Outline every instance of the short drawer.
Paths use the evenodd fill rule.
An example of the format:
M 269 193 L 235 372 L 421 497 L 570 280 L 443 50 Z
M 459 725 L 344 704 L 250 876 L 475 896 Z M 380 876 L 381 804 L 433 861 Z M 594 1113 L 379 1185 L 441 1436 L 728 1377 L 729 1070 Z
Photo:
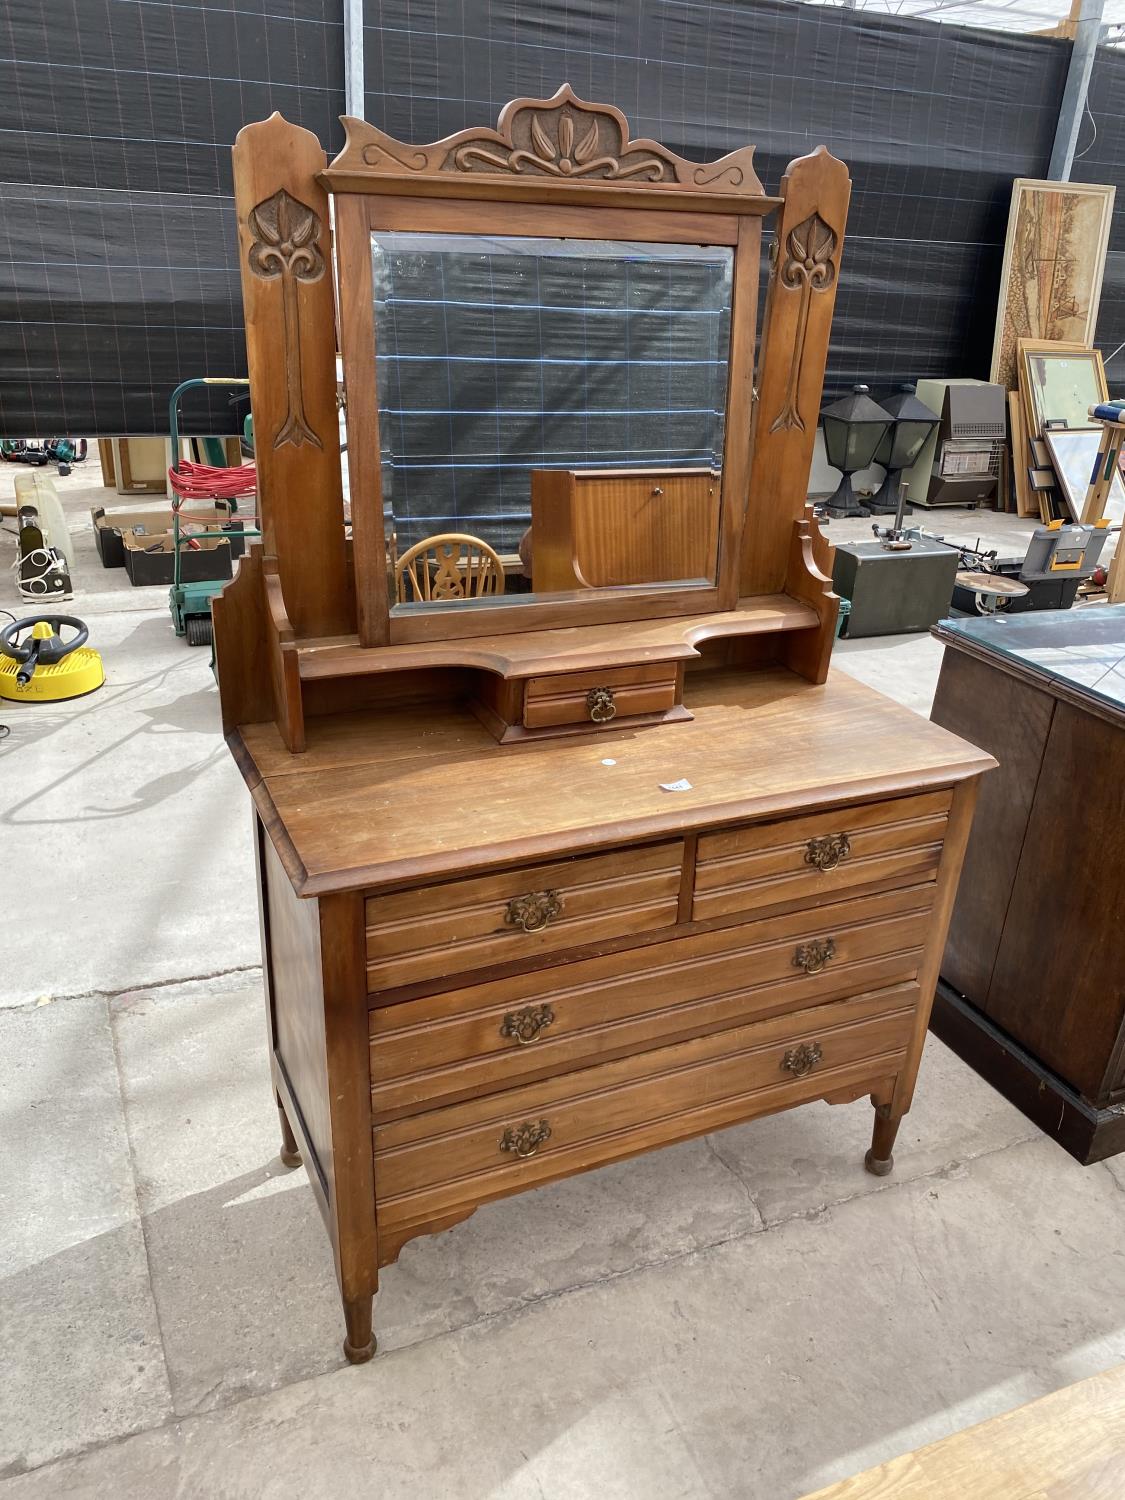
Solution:
M 677 700 L 677 666 L 673 663 L 650 664 L 529 678 L 525 687 L 524 724 L 528 730 L 575 724 L 607 724 L 617 719 L 663 713 L 673 708 Z
M 929 929 L 931 888 L 919 887 L 835 904 L 590 958 L 537 974 L 521 974 L 371 1010 L 372 1109 L 376 1120 L 446 1104 L 473 1094 L 510 1088 L 527 1079 L 583 1068 L 603 1059 L 629 1054 L 914 978 Z
M 671 842 L 568 860 L 366 898 L 366 938 L 368 989 L 375 992 L 598 941 L 649 931 L 676 922 L 683 857 L 682 841 Z
M 702 836 L 698 843 L 692 919 L 705 920 L 777 903 L 822 896 L 858 886 L 892 880 L 903 883 L 936 879 L 951 794 L 945 790 L 769 823 L 734 828 Z
M 905 984 L 841 1002 L 759 1022 L 374 1128 L 375 1183 L 380 1225 L 391 1227 L 427 1213 L 451 1212 L 466 1201 L 480 1201 L 728 1123 L 849 1087 L 859 1081 L 892 1078 L 900 1067 L 915 1026 L 918 986 Z

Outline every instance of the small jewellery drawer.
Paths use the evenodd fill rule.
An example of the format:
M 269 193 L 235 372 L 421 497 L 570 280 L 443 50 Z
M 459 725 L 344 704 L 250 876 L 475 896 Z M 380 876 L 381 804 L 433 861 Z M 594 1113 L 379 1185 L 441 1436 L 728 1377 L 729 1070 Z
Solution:
M 677 696 L 677 668 L 675 663 L 655 663 L 572 673 L 533 677 L 526 682 L 524 708 L 524 727 L 531 729 L 577 724 L 605 725 L 617 719 L 663 713 L 675 707 Z
M 384 895 L 371 895 L 366 902 L 366 941 L 368 990 L 379 991 L 520 959 L 535 954 L 651 930 L 676 922 L 683 852 L 680 840 L 450 882 Z
M 391 1226 L 517 1190 L 543 1178 L 554 1177 L 826 1093 L 894 1077 L 914 1029 L 918 992 L 915 984 L 903 985 L 733 1029 L 374 1127 L 375 1183 L 380 1225 Z
M 772 919 L 644 945 L 534 973 L 514 975 L 371 1010 L 372 1112 L 376 1120 L 447 1104 L 475 1093 L 507 1089 L 531 1078 L 580 1069 L 604 1059 L 625 1055 L 915 978 L 930 922 L 931 887 L 922 886 L 833 904 Z
M 951 792 L 940 791 L 702 835 L 698 843 L 692 915 L 698 921 L 889 880 L 908 882 L 936 879 Z

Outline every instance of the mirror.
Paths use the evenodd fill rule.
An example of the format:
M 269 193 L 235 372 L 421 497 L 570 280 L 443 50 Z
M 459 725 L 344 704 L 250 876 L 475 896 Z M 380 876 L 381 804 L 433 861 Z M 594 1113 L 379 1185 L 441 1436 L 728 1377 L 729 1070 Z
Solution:
M 382 492 L 392 600 L 397 611 L 526 601 L 530 594 L 610 588 L 713 586 L 716 576 L 733 262 L 729 247 L 545 238 L 376 231 L 371 237 Z

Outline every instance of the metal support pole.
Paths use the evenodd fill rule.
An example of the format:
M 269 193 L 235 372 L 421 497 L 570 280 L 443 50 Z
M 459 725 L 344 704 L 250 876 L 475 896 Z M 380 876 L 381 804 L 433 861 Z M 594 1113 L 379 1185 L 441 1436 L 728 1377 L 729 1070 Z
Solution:
M 1096 50 L 1101 35 L 1104 0 L 1081 0 L 1065 87 L 1047 177 L 1053 180 L 1069 181 L 1079 133 L 1086 108 L 1089 83 Z
M 364 57 L 363 0 L 343 0 L 344 18 L 344 48 L 345 110 L 347 114 L 361 119 L 365 117 L 364 86 Z

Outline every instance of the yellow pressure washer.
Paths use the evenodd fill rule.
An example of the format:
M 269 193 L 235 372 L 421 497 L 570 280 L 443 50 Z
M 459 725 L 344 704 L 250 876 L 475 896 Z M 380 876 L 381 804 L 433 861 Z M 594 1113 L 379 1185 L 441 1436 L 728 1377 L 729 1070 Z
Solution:
M 105 677 L 102 659 L 97 651 L 85 645 L 88 635 L 86 624 L 74 616 L 54 615 L 17 619 L 0 629 L 0 699 L 27 702 L 56 702 L 75 698 L 92 692 L 104 684 Z M 64 642 L 61 632 L 65 627 L 77 631 L 73 639 Z

